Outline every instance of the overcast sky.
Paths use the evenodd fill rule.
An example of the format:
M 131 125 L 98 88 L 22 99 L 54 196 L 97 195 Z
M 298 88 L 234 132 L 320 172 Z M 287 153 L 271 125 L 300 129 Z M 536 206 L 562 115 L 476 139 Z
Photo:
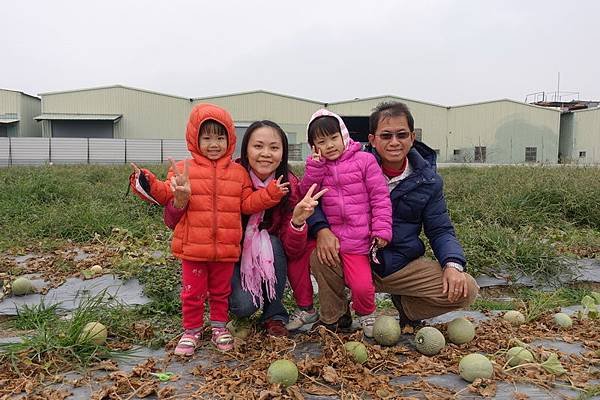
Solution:
M 56 0 L 48 1 L 2 1 L 0 28 L 0 88 L 19 90 L 31 94 L 117 84 L 142 88 L 187 97 L 198 97 L 261 89 L 327 102 L 387 94 L 446 105 L 454 105 L 508 97 L 522 102 L 527 94 L 540 91 L 555 91 L 560 71 L 560 90 L 580 92 L 580 98 L 600 100 L 600 1 L 449 0 L 431 1 L 346 0 L 342 1 L 198 1 L 173 0 L 158 2 L 121 0 L 79 1 Z

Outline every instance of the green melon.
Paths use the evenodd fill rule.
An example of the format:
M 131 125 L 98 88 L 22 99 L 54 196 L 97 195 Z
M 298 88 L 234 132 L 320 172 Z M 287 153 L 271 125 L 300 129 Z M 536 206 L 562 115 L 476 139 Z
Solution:
M 232 336 L 244 340 L 248 337 L 250 333 L 250 328 L 246 325 L 248 324 L 241 323 L 237 323 L 232 320 L 226 324 L 226 325 Z
M 465 381 L 472 382 L 478 378 L 489 379 L 493 376 L 493 366 L 489 359 L 482 355 L 477 353 L 472 353 L 462 358 L 459 363 L 459 374 Z
M 424 327 L 417 332 L 415 336 L 415 346 L 417 350 L 421 353 L 425 355 L 431 356 L 437 354 L 444 348 L 445 344 L 445 339 L 443 335 L 440 331 L 435 328 L 431 327 Z
M 99 265 L 92 265 L 94 266 L 90 267 L 90 271 L 94 274 L 101 274 L 103 272 L 103 268 Z
M 506 312 L 503 317 L 504 320 L 508 321 L 511 325 L 515 326 L 519 326 L 525 322 L 525 318 L 523 314 L 518 311 L 512 310 Z
M 17 296 L 29 294 L 33 292 L 34 290 L 32 282 L 27 278 L 23 277 L 19 277 L 13 281 L 12 286 L 12 293 Z
M 366 361 L 368 357 L 368 353 L 366 348 L 364 344 L 356 341 L 352 341 L 344 344 L 345 349 L 356 363 L 362 364 Z
M 298 370 L 295 364 L 289 360 L 281 359 L 273 362 L 269 367 L 267 373 L 269 383 L 276 384 L 280 384 L 285 387 L 287 387 L 295 384 L 298 378 Z
M 461 317 L 460 318 L 456 318 L 449 323 L 448 322 L 447 331 L 448 337 L 451 342 L 455 344 L 462 344 L 470 342 L 474 338 L 475 334 L 475 329 L 473 324 L 465 318 Z
M 534 362 L 534 357 L 530 351 L 520 346 L 516 346 L 509 349 L 506 356 L 508 361 L 508 364 L 512 367 L 516 366 L 521 364 Z
M 572 320 L 567 314 L 563 313 L 556 313 L 554 316 L 554 321 L 556 325 L 558 325 L 559 328 L 564 329 L 568 329 L 572 327 Z
M 394 317 L 390 316 L 381 316 L 376 319 L 373 328 L 373 336 L 376 342 L 382 345 L 388 346 L 392 346 L 396 344 L 399 340 L 401 335 L 401 329 L 398 322 Z
M 107 338 L 107 329 L 102 323 L 98 322 L 90 322 L 86 324 L 82 330 L 80 337 L 82 342 L 95 344 L 96 345 L 101 345 L 105 343 Z

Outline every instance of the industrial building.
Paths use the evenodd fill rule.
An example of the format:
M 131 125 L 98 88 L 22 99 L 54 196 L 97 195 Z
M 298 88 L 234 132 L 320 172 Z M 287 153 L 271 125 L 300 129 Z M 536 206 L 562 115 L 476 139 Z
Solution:
M 40 98 L 19 91 L 0 89 L 0 137 L 32 137 L 41 136 L 41 128 L 39 124 L 35 122 L 33 118 L 40 114 L 41 102 Z
M 560 161 L 564 163 L 587 164 L 600 164 L 600 107 L 586 109 L 573 111 L 562 115 L 561 120 L 560 145 Z
M 501 164 L 536 163 L 554 164 L 560 162 L 587 164 L 600 164 L 600 108 L 589 102 L 585 103 L 586 109 L 555 107 L 551 104 L 529 104 L 506 99 L 456 106 L 447 106 L 389 95 L 328 103 L 260 90 L 207 97 L 187 98 L 117 85 L 106 87 L 43 93 L 40 99 L 14 91 L 0 90 L 0 137 L 39 136 L 51 139 L 40 152 L 49 154 L 46 159 L 61 157 L 66 162 L 105 160 L 113 153 L 119 160 L 164 161 L 166 156 L 183 157 L 188 153 L 182 140 L 189 113 L 194 105 L 205 102 L 220 105 L 232 114 L 239 138 L 253 121 L 267 119 L 277 122 L 287 134 L 290 145 L 290 160 L 303 161 L 310 151 L 306 141 L 306 125 L 310 115 L 323 106 L 342 116 L 353 138 L 363 143 L 367 141 L 369 115 L 380 102 L 400 101 L 406 103 L 414 115 L 416 136 L 435 150 L 441 163 L 478 163 Z M 80 142 L 68 149 L 61 150 L 66 138 L 78 138 Z M 32 145 L 28 142 L 16 143 L 14 150 Z

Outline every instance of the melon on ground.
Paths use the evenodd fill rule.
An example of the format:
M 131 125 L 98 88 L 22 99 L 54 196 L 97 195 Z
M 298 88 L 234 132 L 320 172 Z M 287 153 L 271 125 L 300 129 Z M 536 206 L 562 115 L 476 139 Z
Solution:
M 502 318 L 512 324 L 514 326 L 518 326 L 524 323 L 525 319 L 524 315 L 520 312 L 515 310 L 509 310 L 511 311 L 507 311 Z
M 281 359 L 273 362 L 269 367 L 267 373 L 269 383 L 276 384 L 280 384 L 285 387 L 291 386 L 296 383 L 298 376 L 298 370 L 295 364 L 289 360 Z
M 448 322 L 447 330 L 448 338 L 452 343 L 457 344 L 464 344 L 469 342 L 474 339 L 475 334 L 475 330 L 474 326 L 470 321 L 463 317 L 456 318 L 449 323 Z
M 468 382 L 472 382 L 476 379 L 480 378 L 485 379 L 490 379 L 493 374 L 493 366 L 489 359 L 482 355 L 477 353 L 472 353 L 462 358 L 459 363 L 459 373 L 462 378 Z
M 235 323 L 232 319 L 226 325 L 227 329 L 230 331 L 231 335 L 237 338 L 244 340 L 248 337 L 250 333 L 250 329 L 247 325 L 243 324 L 239 324 Z
M 102 323 L 98 322 L 90 322 L 83 327 L 81 334 L 81 340 L 84 342 L 91 343 L 97 345 L 101 345 L 105 343 L 107 338 L 107 329 Z
M 563 313 L 556 313 L 554 316 L 554 321 L 557 326 L 562 329 L 568 329 L 572 327 L 572 321 L 570 317 L 567 314 Z
M 437 354 L 444 348 L 445 344 L 445 339 L 443 335 L 440 331 L 433 327 L 424 327 L 417 332 L 415 336 L 415 346 L 419 352 L 425 355 L 431 356 Z
M 526 363 L 530 363 L 534 361 L 534 357 L 530 351 L 520 346 L 516 346 L 509 349 L 506 356 L 508 361 L 508 364 L 512 367 L 522 364 Z
M 92 265 L 94 266 L 90 267 L 90 271 L 94 274 L 101 274 L 103 272 L 103 268 L 99 265 Z
M 344 344 L 345 349 L 351 356 L 354 361 L 362 365 L 366 361 L 368 357 L 368 353 L 366 348 L 364 344 L 360 342 L 352 341 Z
M 32 282 L 27 278 L 23 277 L 19 277 L 12 282 L 11 288 L 13 294 L 17 296 L 29 294 L 33 292 L 34 290 Z
M 376 342 L 382 345 L 388 346 L 392 346 L 396 344 L 399 340 L 401 335 L 401 329 L 399 324 L 395 317 L 389 316 L 384 315 L 377 318 L 373 326 L 373 336 Z

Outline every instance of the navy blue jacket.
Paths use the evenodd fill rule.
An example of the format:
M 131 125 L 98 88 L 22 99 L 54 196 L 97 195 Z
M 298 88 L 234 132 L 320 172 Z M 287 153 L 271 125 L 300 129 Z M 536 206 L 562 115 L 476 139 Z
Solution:
M 456 237 L 454 229 L 449 217 L 443 191 L 443 181 L 441 177 L 436 171 L 436 155 L 434 151 L 423 143 L 416 141 L 407 156 L 413 171 L 406 179 L 399 182 L 390 194 L 392 204 L 393 234 L 391 242 L 377 253 L 380 264 L 371 263 L 373 271 L 383 278 L 401 269 L 410 262 L 424 255 L 425 247 L 419 236 L 423 228 L 437 259 L 442 265 L 451 260 L 465 266 L 466 259 L 462 248 Z M 329 226 L 321 210 L 317 208 L 314 215 L 308 219 L 310 233 L 316 236 L 316 231 Z M 367 147 L 367 151 L 371 151 L 381 164 L 381 160 L 375 149 Z

